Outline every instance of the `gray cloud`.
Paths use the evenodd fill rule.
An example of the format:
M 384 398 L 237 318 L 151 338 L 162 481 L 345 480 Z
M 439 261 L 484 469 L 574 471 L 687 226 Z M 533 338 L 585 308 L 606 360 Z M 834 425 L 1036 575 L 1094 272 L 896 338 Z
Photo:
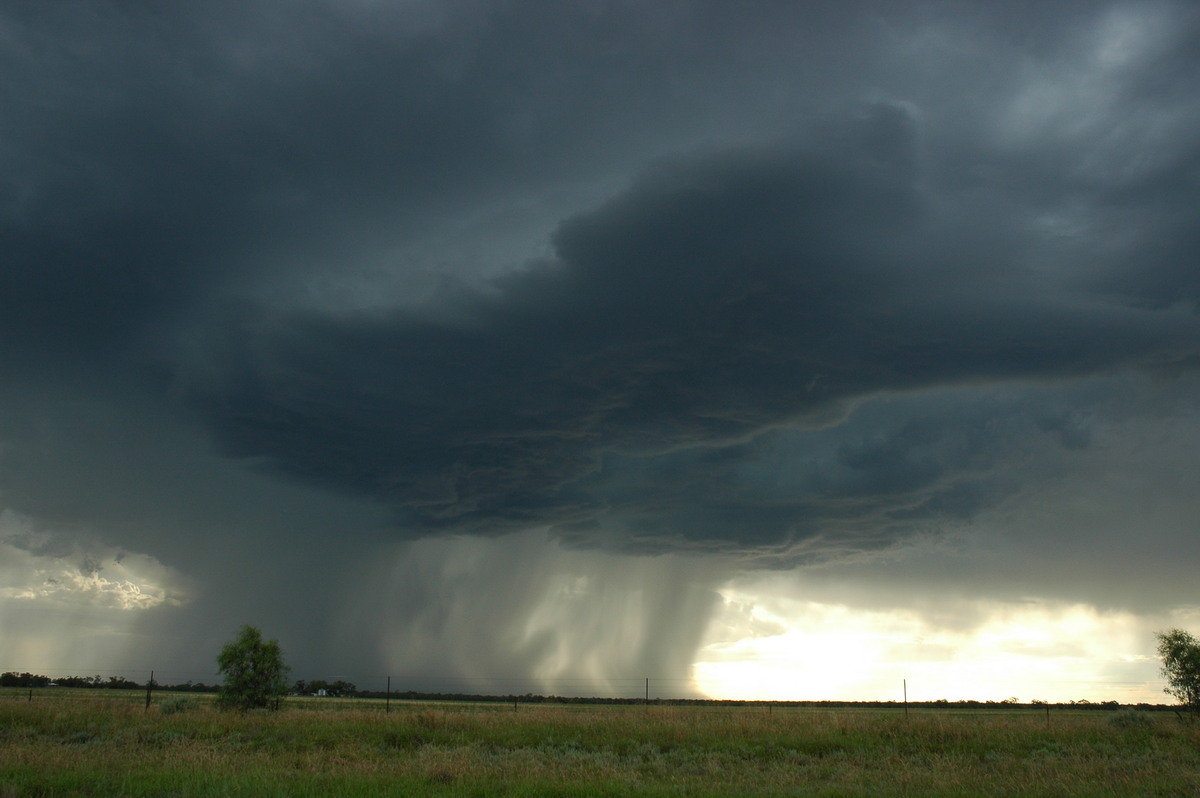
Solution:
M 193 579 L 190 603 L 140 612 L 134 626 L 186 658 L 245 621 L 270 620 L 303 662 L 322 663 L 339 634 L 381 667 L 424 632 L 420 621 L 392 631 L 393 650 L 341 619 L 355 603 L 357 557 L 387 553 L 371 581 L 419 618 L 448 618 L 464 637 L 476 610 L 450 563 L 475 551 L 525 551 L 505 566 L 529 591 L 490 582 L 498 630 L 539 605 L 559 569 L 586 571 L 579 557 L 711 555 L 714 570 L 794 565 L 909 586 L 945 561 L 901 554 L 961 534 L 996 556 L 955 560 L 976 586 L 1007 596 L 1030 583 L 1008 577 L 1015 560 L 1035 550 L 1066 591 L 1090 595 L 1130 539 L 1066 506 L 1101 476 L 1137 471 L 1139 439 L 1154 452 L 1144 470 L 1169 474 L 1178 450 L 1153 434 L 1169 418 L 1178 441 L 1194 434 L 1189 397 L 1197 352 L 1196 11 L 1183 3 L 927 4 L 841 3 L 304 3 L 218 3 L 162 9 L 84 3 L 26 4 L 0 11 L 0 229 L 0 506 L 53 533 L 20 550 L 32 569 L 63 553 L 103 552 L 104 578 L 121 550 Z M 1109 519 L 1157 518 L 1140 553 L 1166 563 L 1191 504 L 1190 489 L 1165 479 L 1142 484 L 1139 503 L 1108 498 Z M 647 604 L 685 632 L 622 661 L 635 671 L 687 661 L 719 575 L 690 564 L 668 582 L 691 596 L 680 616 Z M 587 641 L 572 636 L 560 671 L 553 641 L 505 653 L 502 636 L 459 649 L 463 659 L 507 656 L 513 669 L 560 674 L 592 668 Z M 1065 562 L 1013 526 L 1088 555 Z M 41 626 L 44 609 L 7 605 L 24 630 Z M 443 544 L 415 537 L 466 534 L 495 539 Z M 608 630 L 618 605 L 579 618 Z
M 265 328 L 242 326 L 217 359 L 226 373 L 197 389 L 201 409 L 233 455 L 266 457 L 285 473 L 386 500 L 419 528 L 493 532 L 544 524 L 565 530 L 606 528 L 617 537 L 684 538 L 778 546 L 821 533 L 839 518 L 808 503 L 754 505 L 755 485 L 725 479 L 756 436 L 788 425 L 815 431 L 792 440 L 801 451 L 866 397 L 1020 380 L 1043 382 L 1173 363 L 1196 349 L 1197 321 L 1189 311 L 1132 308 L 1062 292 L 1039 295 L 1028 276 L 995 286 L 995 276 L 943 258 L 935 215 L 915 185 L 912 120 L 897 106 L 882 106 L 845 131 L 841 143 L 811 152 L 792 147 L 726 151 L 662 165 L 596 212 L 573 217 L 557 229 L 555 259 L 497 279 L 488 291 L 460 291 L 449 322 L 399 313 L 364 318 L 305 315 L 278 318 Z M 989 418 L 933 417 L 915 401 L 916 414 L 885 444 L 844 450 L 840 463 L 874 499 L 875 511 L 891 518 L 962 516 L 987 498 L 990 488 L 966 477 L 932 498 L 915 492 L 932 479 L 906 453 L 957 426 L 961 446 L 996 452 L 989 432 L 966 433 Z M 645 488 L 608 490 L 625 471 L 641 474 Z M 1062 422 L 1043 416 L 1038 429 L 1063 430 Z M 878 524 L 859 535 L 878 544 Z M 935 457 L 935 471 L 955 466 Z

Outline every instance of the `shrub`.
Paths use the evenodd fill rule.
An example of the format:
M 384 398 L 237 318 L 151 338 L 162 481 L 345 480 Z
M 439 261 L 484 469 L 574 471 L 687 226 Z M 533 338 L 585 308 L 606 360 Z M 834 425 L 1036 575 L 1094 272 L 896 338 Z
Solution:
M 161 714 L 173 714 L 185 712 L 193 710 L 198 707 L 198 703 L 196 699 L 188 697 L 174 697 L 165 701 L 159 705 L 159 710 Z
M 1135 711 L 1120 711 L 1114 715 L 1109 719 L 1109 723 L 1114 727 L 1125 730 L 1136 729 L 1147 729 L 1153 725 L 1153 721 L 1144 713 Z

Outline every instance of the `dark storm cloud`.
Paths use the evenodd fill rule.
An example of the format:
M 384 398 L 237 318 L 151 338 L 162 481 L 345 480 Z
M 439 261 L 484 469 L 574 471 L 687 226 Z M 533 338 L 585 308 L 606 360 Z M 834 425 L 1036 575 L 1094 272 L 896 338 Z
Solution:
M 384 8 L 367 3 L 211 4 L 153 9 L 122 4 L 67 3 L 19 5 L 3 13 L 4 120 L 0 124 L 6 245 L 0 325 L 35 350 L 86 359 L 145 344 L 143 338 L 190 311 L 200 298 L 262 275 L 280 293 L 291 295 L 317 274 L 349 276 L 452 215 L 470 214 L 479 203 L 553 191 L 559 182 L 596 181 L 633 147 L 675 147 L 680 123 L 700 125 L 716 108 L 701 89 L 726 66 L 740 70 L 738 44 L 754 34 L 753 18 L 665 3 L 659 8 L 541 4 L 418 3 Z M 734 36 L 717 36 L 711 25 L 734 20 Z M 402 296 L 417 276 L 393 277 Z
M 319 4 L 299 4 L 290 10 L 228 6 L 131 14 L 110 5 L 65 3 L 7 14 L 5 151 L 10 165 L 5 204 L 10 225 L 3 293 L 5 330 L 43 351 L 85 356 L 144 343 L 139 337 L 184 313 L 198 298 L 231 279 L 272 265 L 252 262 L 274 241 L 303 238 L 317 217 L 331 227 L 351 216 L 361 225 L 411 208 L 392 186 L 452 182 L 451 166 L 473 173 L 490 147 L 486 108 L 471 91 L 434 75 L 420 41 L 388 50 Z
M 1165 380 L 1197 362 L 1196 12 L 1183 3 L 1035 4 L 752 3 L 299 3 L 172 4 L 23 3 L 0 10 L 0 404 L 0 501 L 59 530 L 83 530 L 203 575 L 213 605 L 195 616 L 205 630 L 246 604 L 259 562 L 287 540 L 288 573 L 320 573 L 334 558 L 329 541 L 444 532 L 495 534 L 548 525 L 565 542 L 644 553 L 687 548 L 822 560 L 977 518 L 1025 489 L 1022 468 L 1093 447 L 1095 421 L 1112 407 L 1068 381 L 1093 377 L 1181 390 Z M 337 622 L 320 612 L 340 586 L 308 590 L 316 652 Z M 255 599 L 273 619 L 294 612 L 294 599 L 284 591 Z
M 816 429 L 841 422 L 855 402 L 874 396 L 1011 380 L 1043 381 L 1170 363 L 1196 350 L 1198 326 L 1191 312 L 1136 310 L 1069 292 L 1041 296 L 1019 260 L 1001 264 L 1015 276 L 997 276 L 943 255 L 936 211 L 919 186 L 914 121 L 898 106 L 883 104 L 838 131 L 837 141 L 724 151 L 661 164 L 603 207 L 563 222 L 554 236 L 556 258 L 495 280 L 487 291 L 459 291 L 445 322 L 399 314 L 358 317 L 287 315 L 257 328 L 244 321 L 217 358 L 226 374 L 200 389 L 202 409 L 233 455 L 262 456 L 287 474 L 388 500 L 419 528 L 493 533 L 546 524 L 571 535 L 603 530 L 602 538 L 721 545 L 781 546 L 832 531 L 872 547 L 915 524 L 968 515 L 995 489 L 966 476 L 922 493 L 960 462 L 936 458 L 929 475 L 914 466 L 910 450 L 982 421 L 924 414 L 899 425 L 887 442 L 844 450 L 840 464 L 857 483 L 852 502 L 815 486 L 789 501 L 731 475 L 762 434 L 786 426 Z M 966 447 L 998 453 L 1002 447 L 981 432 Z M 642 483 L 611 490 L 624 473 L 638 474 Z M 1041 430 L 1062 429 L 1061 423 L 1045 417 Z

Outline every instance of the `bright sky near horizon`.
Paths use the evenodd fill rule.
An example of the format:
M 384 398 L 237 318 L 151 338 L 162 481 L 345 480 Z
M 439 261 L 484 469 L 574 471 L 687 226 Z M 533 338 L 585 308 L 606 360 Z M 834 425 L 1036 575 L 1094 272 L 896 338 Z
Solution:
M 0 616 L 0 670 L 213 681 L 216 651 L 247 622 L 280 641 L 296 676 L 472 692 L 638 695 L 645 678 L 671 693 L 725 698 L 877 700 L 936 699 L 1164 702 L 1153 635 L 1172 626 L 1199 632 L 1200 270 L 1200 9 L 1188 2 L 875 2 L 307 0 L 145 5 L 67 0 L 0 8 Z

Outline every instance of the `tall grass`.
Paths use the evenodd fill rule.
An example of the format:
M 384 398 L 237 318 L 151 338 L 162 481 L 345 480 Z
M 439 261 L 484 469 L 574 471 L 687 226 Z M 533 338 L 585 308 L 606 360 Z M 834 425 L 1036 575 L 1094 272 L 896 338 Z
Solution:
M 1200 795 L 1200 729 L 1162 713 L 1149 716 L 1092 711 L 1044 713 L 1033 711 L 964 713 L 926 710 L 904 715 L 889 711 L 684 707 L 512 707 L 394 703 L 390 714 L 371 702 L 324 710 L 320 702 L 292 702 L 280 713 L 222 713 L 203 701 L 164 712 L 171 696 L 147 710 L 139 702 L 112 698 L 36 697 L 33 702 L 0 696 L 0 798 L 20 796 L 617 795 L 1087 795 Z

